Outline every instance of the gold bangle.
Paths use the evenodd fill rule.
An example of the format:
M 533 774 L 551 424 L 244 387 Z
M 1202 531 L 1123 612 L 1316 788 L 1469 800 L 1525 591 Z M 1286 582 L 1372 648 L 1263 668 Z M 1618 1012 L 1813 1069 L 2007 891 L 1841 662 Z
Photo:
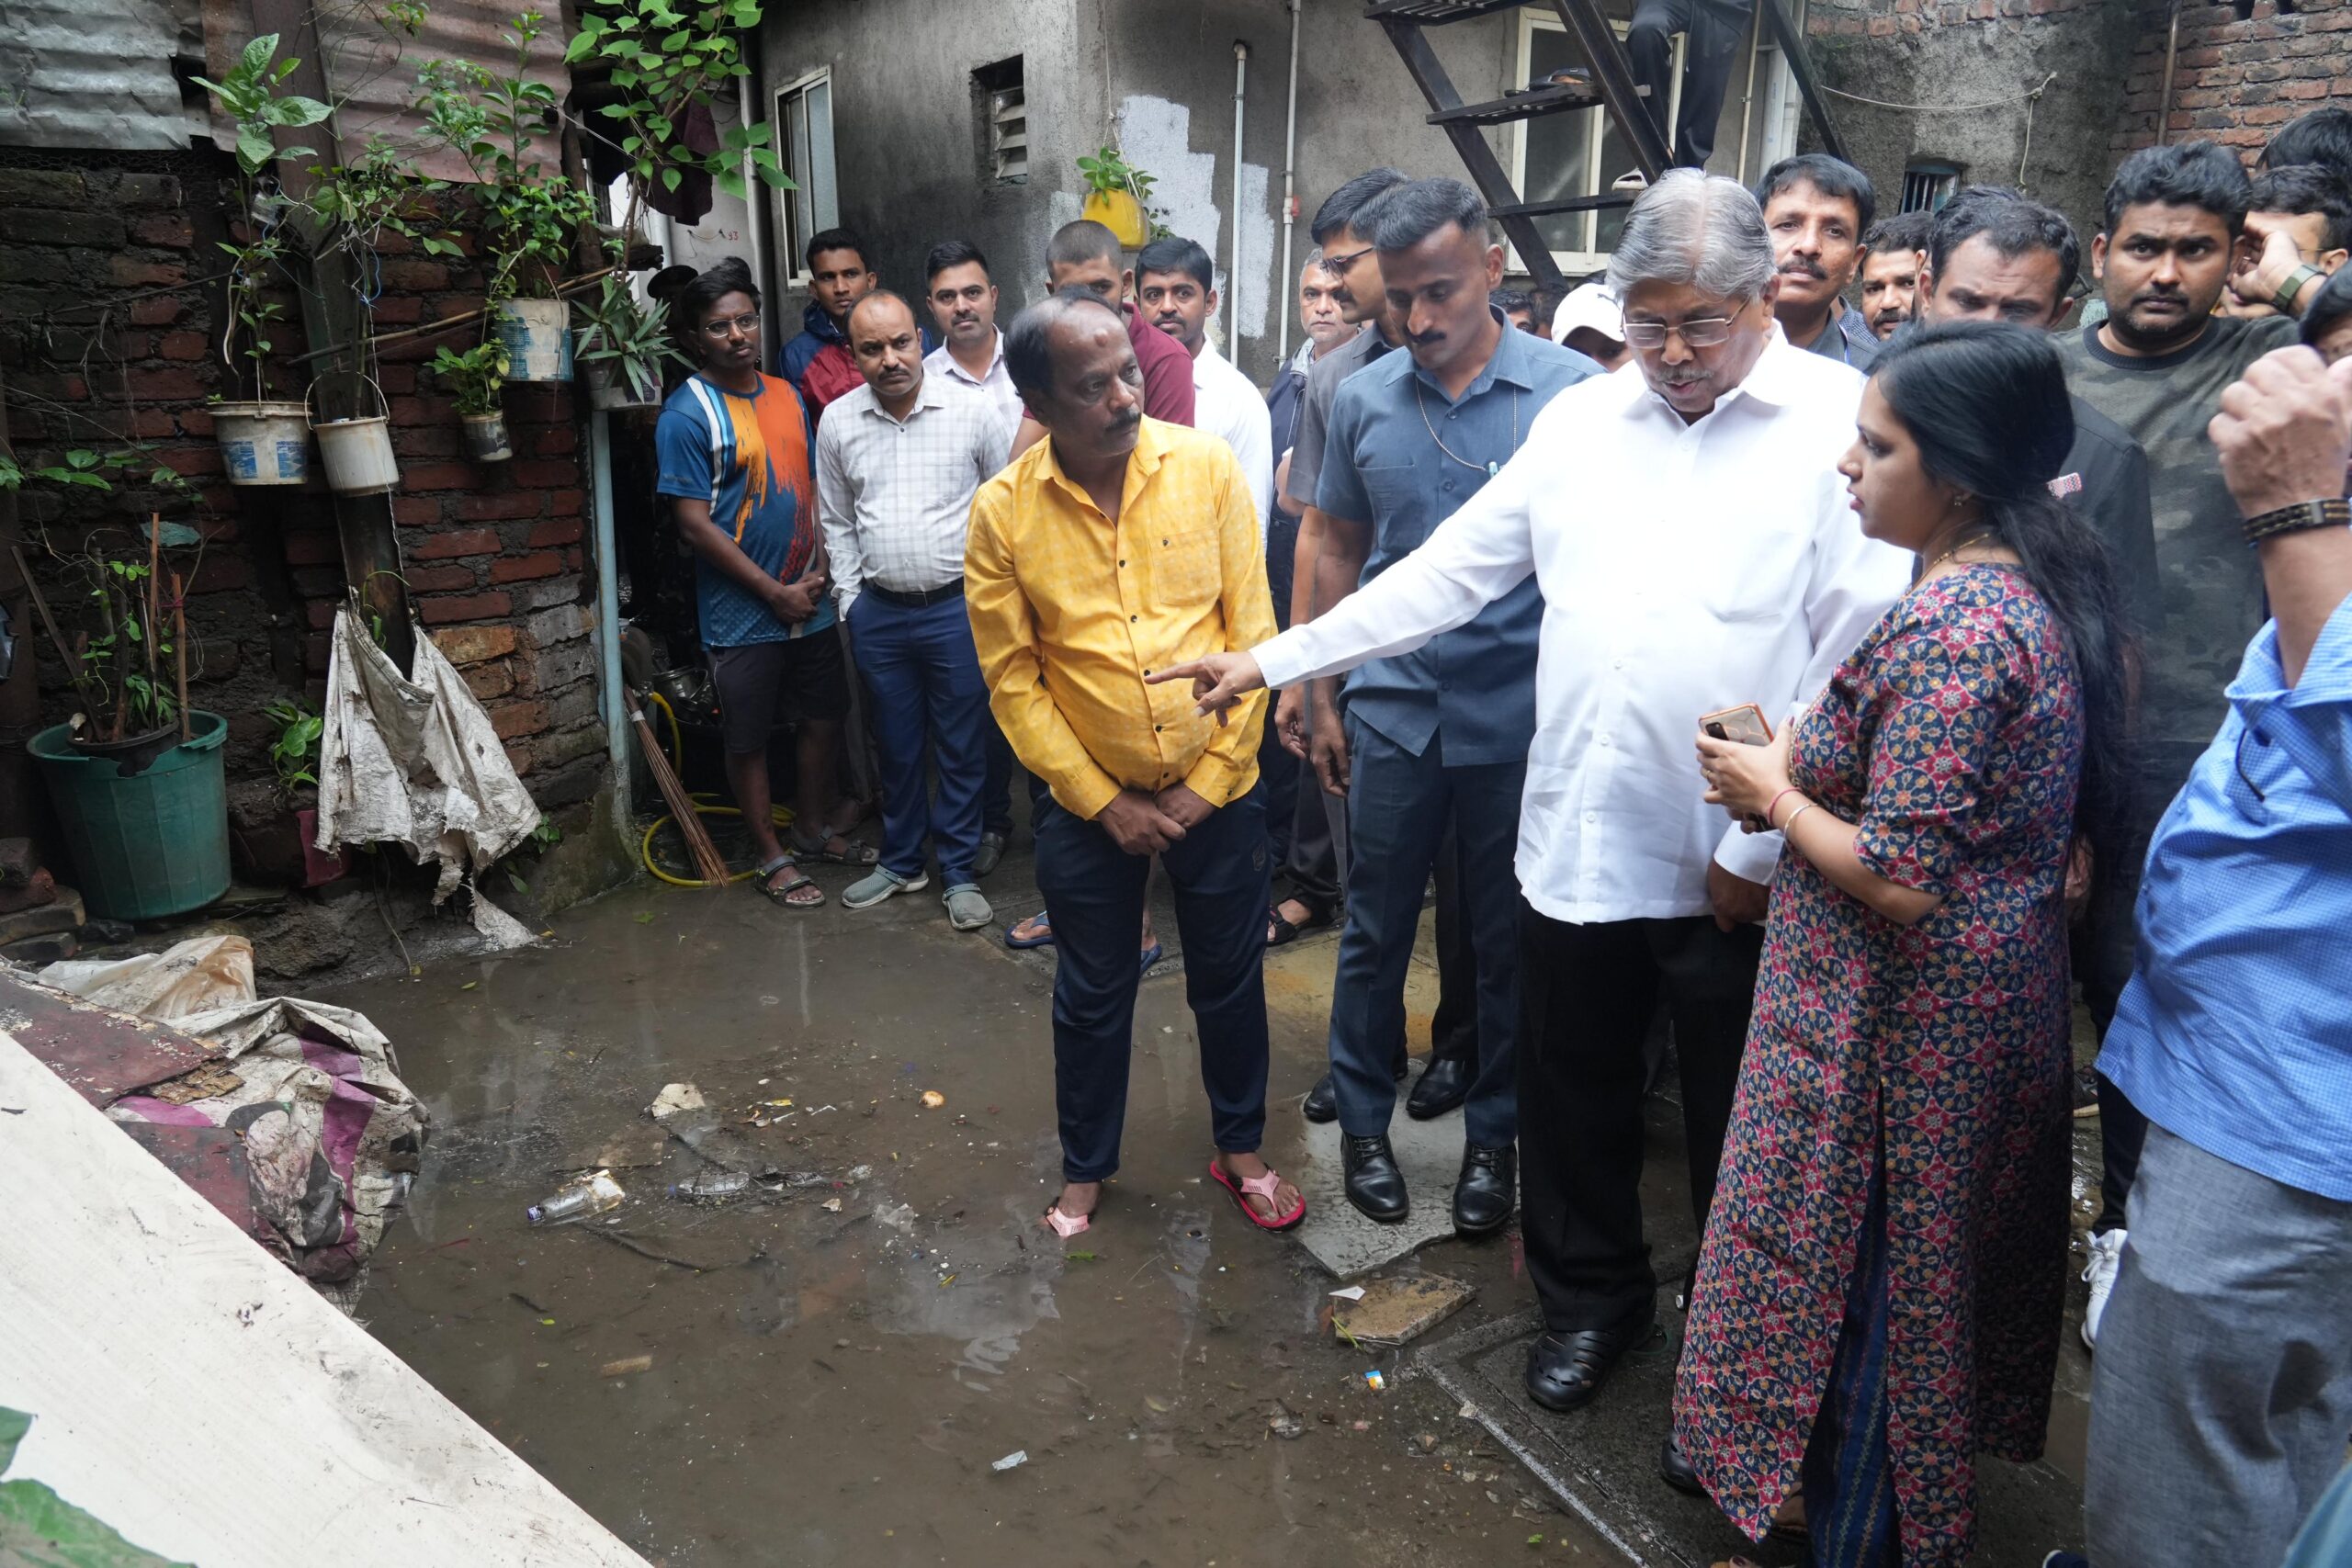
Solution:
M 1785 838 L 1793 828 L 1795 821 L 1802 818 L 1804 811 L 1815 808 L 1817 803 L 1807 799 L 1801 804 L 1780 830 Z

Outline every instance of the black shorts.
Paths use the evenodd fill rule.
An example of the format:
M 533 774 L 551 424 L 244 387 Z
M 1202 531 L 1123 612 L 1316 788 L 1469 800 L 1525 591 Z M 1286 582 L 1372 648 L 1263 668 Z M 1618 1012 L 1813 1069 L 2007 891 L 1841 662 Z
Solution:
M 848 716 L 850 695 L 838 628 L 832 626 L 797 638 L 708 649 L 721 711 L 723 743 L 729 755 L 747 755 L 764 751 L 775 727 L 805 721 L 840 721 Z

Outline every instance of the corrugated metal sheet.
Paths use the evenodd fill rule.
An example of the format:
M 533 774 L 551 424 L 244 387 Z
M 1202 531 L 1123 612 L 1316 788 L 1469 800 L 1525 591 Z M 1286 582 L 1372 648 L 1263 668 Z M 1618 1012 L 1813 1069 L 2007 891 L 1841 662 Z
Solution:
M 189 111 L 172 69 L 174 58 L 199 63 L 205 56 L 201 0 L 0 0 L 0 144 L 50 148 L 185 149 L 202 128 L 202 115 Z

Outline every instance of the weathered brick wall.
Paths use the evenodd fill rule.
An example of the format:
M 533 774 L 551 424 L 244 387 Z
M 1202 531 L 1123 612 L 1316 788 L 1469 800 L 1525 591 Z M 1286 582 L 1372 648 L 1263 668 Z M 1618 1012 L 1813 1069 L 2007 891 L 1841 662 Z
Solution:
M 2210 140 L 2236 149 L 2250 161 L 2285 123 L 2327 103 L 2352 104 L 2352 0 L 2301 0 L 2289 11 L 2273 0 L 2256 0 L 2243 18 L 2236 4 L 2187 0 L 2182 11 L 2168 130 L 2172 140 Z M 2109 150 L 2115 156 L 2154 142 L 2167 36 L 2165 6 L 2143 0 L 2136 6 L 2142 33 L 2131 62 L 2126 98 Z
M 26 520 L 70 541 L 91 525 L 135 526 L 152 507 L 200 526 L 208 543 L 188 601 L 192 644 L 201 651 L 191 700 L 231 717 L 232 773 L 266 773 L 265 703 L 290 690 L 322 691 L 332 617 L 345 588 L 332 504 L 319 483 L 300 491 L 232 488 L 224 480 L 205 399 L 234 395 L 219 357 L 220 251 L 234 198 L 228 160 L 214 153 L 69 155 L 0 150 L 0 358 L 14 446 L 28 463 L 76 446 L 107 451 L 135 441 L 199 488 L 195 507 L 130 484 L 107 496 L 26 491 Z M 405 572 L 424 626 L 467 676 L 541 807 L 553 810 L 593 795 L 605 770 L 594 647 L 594 575 L 585 555 L 590 505 L 585 448 L 568 386 L 510 385 L 504 400 L 516 458 L 488 466 L 464 460 L 452 401 L 422 367 L 441 342 L 465 346 L 471 328 L 384 347 L 380 374 L 403 476 L 392 501 Z M 431 321 L 480 306 L 477 269 L 401 253 L 387 254 L 373 319 L 379 333 Z M 62 718 L 71 696 L 51 649 L 19 626 L 41 668 L 45 713 Z M 298 310 L 271 333 L 282 365 L 305 350 Z

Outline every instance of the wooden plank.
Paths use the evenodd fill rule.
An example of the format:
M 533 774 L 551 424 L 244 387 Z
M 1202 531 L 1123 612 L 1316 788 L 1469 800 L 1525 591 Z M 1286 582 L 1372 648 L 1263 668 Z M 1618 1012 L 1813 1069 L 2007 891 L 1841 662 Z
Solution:
M 145 1549 L 172 1560 L 251 1568 L 417 1568 L 427 1563 L 487 1568 L 647 1568 L 641 1559 L 154 1160 L 6 1033 L 0 1036 L 0 1404 L 35 1417 L 9 1474 L 40 1481 Z

